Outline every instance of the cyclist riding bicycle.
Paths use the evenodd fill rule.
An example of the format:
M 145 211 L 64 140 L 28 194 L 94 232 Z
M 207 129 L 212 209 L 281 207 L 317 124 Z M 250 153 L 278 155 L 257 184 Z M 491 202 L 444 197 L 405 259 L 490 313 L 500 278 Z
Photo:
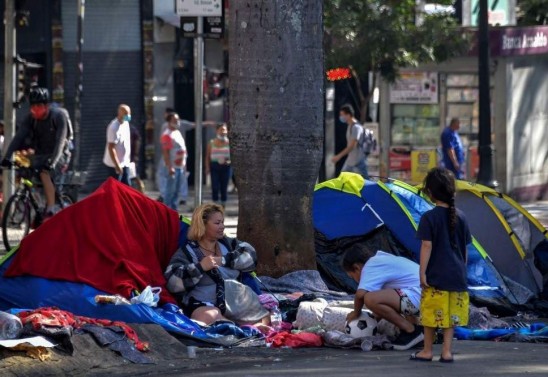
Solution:
M 2 166 L 10 168 L 12 164 L 11 160 L 13 152 L 22 148 L 30 139 L 30 146 L 35 151 L 32 160 L 32 167 L 40 172 L 40 179 L 43 185 L 46 202 L 46 207 L 44 218 L 49 218 L 55 214 L 55 188 L 53 182 L 55 176 L 67 170 L 70 159 L 70 154 L 68 142 L 68 123 L 67 114 L 58 108 L 49 107 L 49 91 L 45 88 L 35 86 L 31 88 L 28 98 L 30 105 L 30 113 L 24 117 L 1 163 Z

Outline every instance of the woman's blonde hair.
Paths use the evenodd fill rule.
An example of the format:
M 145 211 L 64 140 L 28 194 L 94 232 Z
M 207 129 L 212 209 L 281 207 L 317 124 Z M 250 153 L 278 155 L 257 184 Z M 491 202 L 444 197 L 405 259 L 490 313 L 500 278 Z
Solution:
M 214 213 L 220 213 L 224 216 L 224 210 L 222 206 L 213 203 L 204 204 L 197 207 L 193 213 L 190 228 L 189 227 L 187 238 L 192 241 L 199 241 L 205 234 L 205 226 L 207 222 Z

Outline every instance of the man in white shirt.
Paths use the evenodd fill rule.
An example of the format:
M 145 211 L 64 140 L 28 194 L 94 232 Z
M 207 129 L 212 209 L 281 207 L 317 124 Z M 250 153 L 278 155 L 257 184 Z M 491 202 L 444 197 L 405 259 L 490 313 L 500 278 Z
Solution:
M 129 123 L 131 120 L 131 111 L 129 105 L 121 104 L 118 108 L 117 117 L 111 121 L 107 128 L 107 133 L 106 137 L 107 141 L 103 160 L 104 164 L 113 169 L 112 176 L 116 178 L 123 183 L 130 186 L 129 172 L 131 148 L 131 136 Z

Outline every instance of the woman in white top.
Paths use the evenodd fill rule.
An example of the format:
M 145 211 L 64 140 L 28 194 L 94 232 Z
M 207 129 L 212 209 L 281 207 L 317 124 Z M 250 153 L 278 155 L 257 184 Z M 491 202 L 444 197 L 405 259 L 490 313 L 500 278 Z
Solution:
M 232 174 L 230 156 L 230 149 L 228 137 L 228 130 L 226 124 L 221 124 L 217 126 L 217 136 L 208 143 L 206 157 L 206 174 L 211 174 L 212 200 L 217 203 L 219 200 L 219 195 L 220 193 L 221 204 L 224 208 L 227 200 L 227 188 Z

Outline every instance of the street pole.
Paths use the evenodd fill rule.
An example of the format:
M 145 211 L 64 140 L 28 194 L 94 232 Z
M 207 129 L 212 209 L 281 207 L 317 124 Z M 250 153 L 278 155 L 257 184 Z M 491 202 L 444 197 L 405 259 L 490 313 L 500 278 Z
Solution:
M 493 148 L 491 134 L 490 83 L 489 58 L 489 36 L 488 13 L 488 0 L 479 0 L 479 18 L 478 23 L 479 28 L 478 33 L 478 64 L 479 86 L 479 169 L 477 182 L 483 185 L 494 188 L 498 186 L 498 182 L 494 179 L 493 158 Z
M 194 178 L 195 186 L 195 207 L 199 206 L 202 202 L 203 162 L 202 141 L 203 99 L 203 73 L 204 53 L 203 30 L 203 17 L 197 17 L 197 35 L 194 41 L 194 62 L 195 116 L 195 174 Z
M 81 98 L 83 90 L 83 54 L 84 32 L 85 2 L 85 0 L 78 0 L 77 8 L 77 44 L 76 48 L 77 56 L 77 69 L 74 110 L 74 139 L 75 147 L 73 159 L 73 168 L 76 172 L 80 167 L 81 127 Z
M 5 4 L 4 23 L 5 27 L 4 76 L 4 101 L 3 105 L 4 121 L 4 149 L 2 153 L 3 156 L 15 134 L 15 115 L 14 106 L 15 90 L 16 86 L 15 81 L 15 68 L 14 60 L 16 56 L 16 40 L 15 17 L 15 0 L 5 0 Z M 14 175 L 13 170 L 3 169 L 3 205 L 7 202 L 8 198 L 13 194 L 14 189 L 13 185 L 14 179 Z M 11 158 L 11 156 L 6 156 L 6 158 Z

